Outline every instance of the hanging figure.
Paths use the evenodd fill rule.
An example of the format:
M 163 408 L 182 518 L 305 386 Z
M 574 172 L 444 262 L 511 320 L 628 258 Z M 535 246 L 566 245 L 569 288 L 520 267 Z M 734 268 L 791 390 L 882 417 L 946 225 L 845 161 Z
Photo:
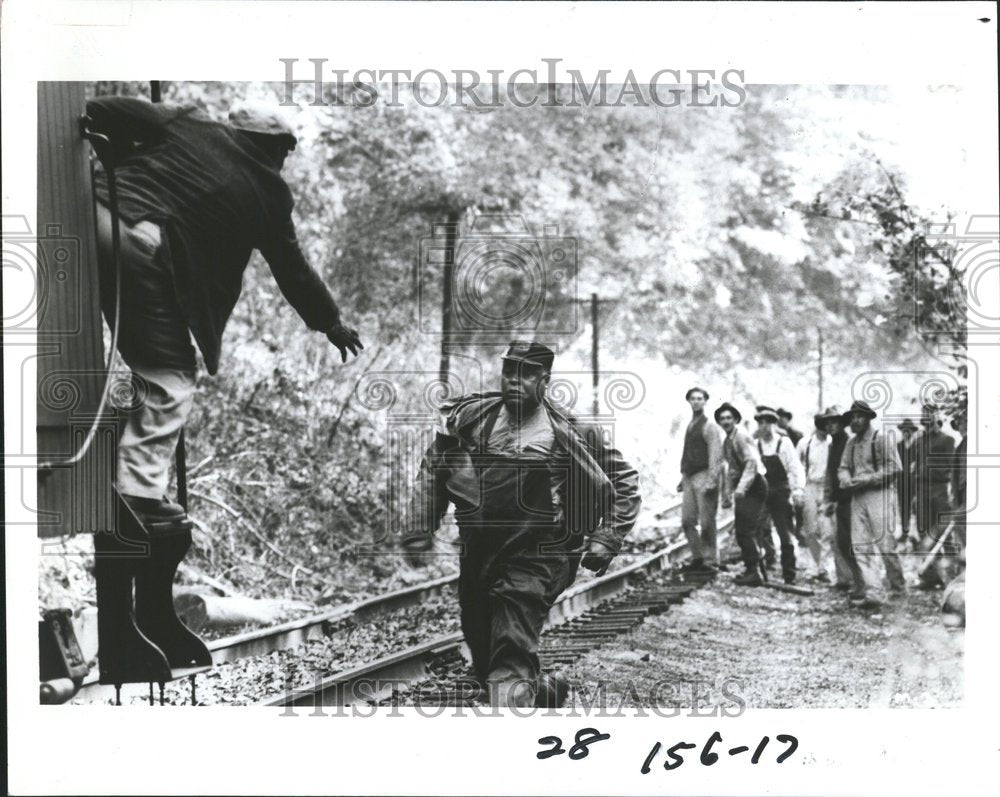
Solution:
M 298 143 L 291 127 L 274 106 L 246 104 L 230 112 L 230 125 L 214 121 L 196 108 L 154 104 L 134 98 L 106 97 L 87 103 L 88 130 L 108 137 L 111 147 L 100 156 L 114 169 L 120 237 L 119 352 L 132 371 L 140 404 L 129 411 L 118 446 L 117 487 L 123 498 L 146 524 L 175 522 L 184 516 L 184 510 L 166 497 L 169 469 L 177 442 L 192 407 L 196 374 L 195 343 L 201 351 L 208 374 L 215 374 L 219 365 L 223 332 L 241 292 L 244 271 L 255 248 L 264 256 L 281 291 L 309 327 L 325 334 L 344 359 L 363 348 L 357 332 L 343 324 L 337 305 L 319 275 L 307 262 L 296 239 L 290 190 L 280 173 L 286 157 Z M 112 254 L 112 217 L 108 175 L 103 169 L 96 174 L 95 187 L 103 308 L 109 324 L 114 324 L 116 278 Z
M 641 502 L 637 472 L 606 439 L 600 427 L 586 426 L 556 409 L 545 397 L 555 354 L 540 343 L 515 341 L 504 356 L 499 391 L 463 396 L 443 409 L 443 426 L 424 458 L 403 532 L 403 545 L 414 562 L 428 549 L 449 503 L 454 504 L 462 548 L 459 585 L 461 624 L 478 681 L 489 690 L 491 705 L 524 707 L 548 703 L 547 689 L 539 689 L 538 644 L 543 625 L 556 598 L 574 581 L 579 564 L 600 574 L 608 567 L 636 520 Z

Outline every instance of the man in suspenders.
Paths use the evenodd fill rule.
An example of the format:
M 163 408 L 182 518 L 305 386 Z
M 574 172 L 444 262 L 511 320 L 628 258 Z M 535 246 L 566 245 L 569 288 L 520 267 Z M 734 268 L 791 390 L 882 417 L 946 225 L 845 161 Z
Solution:
M 851 517 L 852 547 L 863 578 L 864 593 L 851 598 L 851 604 L 861 608 L 878 608 L 886 598 L 880 571 L 884 567 L 890 590 L 898 595 L 906 592 L 906 586 L 894 541 L 896 499 L 893 488 L 902 466 L 890 432 L 879 434 L 870 423 L 877 415 L 865 401 L 855 401 L 843 417 L 855 434 L 846 444 L 838 471 L 840 487 L 851 494 Z
M 771 407 L 759 406 L 755 417 L 760 429 L 757 443 L 758 451 L 765 468 L 768 491 L 765 508 L 760 517 L 758 527 L 758 538 L 763 545 L 771 533 L 771 522 L 777 530 L 780 539 L 782 573 L 785 583 L 793 584 L 796 578 L 795 547 L 793 540 L 793 501 L 796 506 L 803 504 L 804 473 L 791 440 L 775 432 L 779 417 Z
M 830 421 L 840 422 L 841 411 L 830 408 L 814 416 L 816 431 L 808 437 L 801 439 L 798 445 L 798 453 L 805 472 L 805 491 L 803 511 L 803 535 L 816 566 L 815 579 L 822 583 L 830 583 L 827 563 L 831 554 L 836 568 L 836 584 L 849 584 L 852 580 L 852 574 L 836 543 L 835 523 L 831 506 L 826 497 L 826 480 L 833 441 L 828 429 Z

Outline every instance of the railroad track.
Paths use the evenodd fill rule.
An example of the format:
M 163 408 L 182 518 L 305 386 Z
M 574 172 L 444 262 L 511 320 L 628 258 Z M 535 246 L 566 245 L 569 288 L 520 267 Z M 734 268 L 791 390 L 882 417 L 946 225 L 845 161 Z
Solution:
M 415 585 L 277 625 L 214 640 L 207 643 L 215 665 L 300 647 L 308 642 L 329 636 L 331 630 L 347 623 L 366 623 L 383 614 L 418 606 L 428 600 L 450 594 L 457 585 L 457 574 Z M 96 666 L 85 679 L 74 700 L 89 702 L 106 702 L 116 698 L 113 686 L 99 684 Z M 657 515 L 658 528 L 663 528 L 665 537 L 670 529 L 677 530 L 677 524 L 669 522 L 679 518 L 681 502 L 676 500 Z M 623 551 L 624 555 L 641 555 L 643 545 L 639 544 Z M 578 585 L 565 594 L 571 594 Z
M 679 540 L 629 565 L 601 577 L 578 583 L 563 593 L 550 612 L 538 654 L 543 671 L 563 668 L 593 649 L 634 628 L 648 616 L 666 611 L 671 604 L 679 603 L 707 581 L 706 576 L 677 576 L 677 567 L 689 558 L 687 540 Z M 481 699 L 480 690 L 468 670 L 468 653 L 460 632 L 437 638 L 317 681 L 312 687 L 286 691 L 285 695 L 266 701 L 265 705 L 277 707 L 349 706 L 363 704 L 473 705 Z M 725 542 L 734 525 L 731 519 L 720 525 L 720 543 Z
M 688 577 L 681 583 L 662 577 L 688 558 L 687 541 L 680 539 L 651 554 L 639 554 L 635 548 L 624 553 L 641 556 L 640 560 L 602 576 L 576 583 L 562 595 L 550 613 L 540 655 L 544 668 L 557 667 L 638 624 L 646 616 L 664 610 L 669 603 L 682 600 L 704 582 Z M 435 685 L 448 673 L 460 685 L 444 698 L 468 701 L 473 685 L 463 676 L 467 655 L 460 633 L 440 637 L 333 675 L 312 686 L 268 701 L 267 706 L 343 705 L 380 702 L 397 697 L 391 691 L 400 685 L 428 683 L 428 675 L 436 676 Z M 379 616 L 420 605 L 435 598 L 451 594 L 458 576 L 448 576 L 275 626 L 209 642 L 215 664 L 296 648 L 312 640 L 324 638 L 346 623 L 369 623 Z M 113 687 L 97 685 L 96 675 L 86 681 L 75 699 L 102 703 L 113 696 Z M 662 523 L 679 515 L 680 502 L 675 502 L 657 516 L 665 528 L 677 530 L 677 525 Z M 731 520 L 720 525 L 720 545 L 732 527 Z M 192 678 L 192 703 L 194 699 L 194 682 Z

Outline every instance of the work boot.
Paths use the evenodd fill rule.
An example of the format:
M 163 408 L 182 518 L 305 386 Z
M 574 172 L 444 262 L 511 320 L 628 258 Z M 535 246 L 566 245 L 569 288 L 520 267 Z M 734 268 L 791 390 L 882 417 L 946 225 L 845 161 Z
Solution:
M 741 586 L 756 587 L 762 586 L 763 582 L 760 576 L 756 573 L 748 571 L 734 578 L 734 584 Z
M 785 574 L 783 578 L 785 584 L 794 585 L 796 581 L 796 577 L 794 573 L 790 574 Z
M 700 558 L 696 558 L 681 566 L 681 572 L 686 573 L 702 572 L 705 564 L 704 559 Z
M 879 600 L 866 596 L 861 596 L 857 598 L 851 598 L 850 603 L 852 607 L 864 610 L 872 610 L 881 608 L 882 604 Z
M 562 708 L 569 694 L 569 683 L 561 672 L 555 671 L 553 672 L 542 672 L 538 679 L 535 697 L 535 706 L 541 708 Z

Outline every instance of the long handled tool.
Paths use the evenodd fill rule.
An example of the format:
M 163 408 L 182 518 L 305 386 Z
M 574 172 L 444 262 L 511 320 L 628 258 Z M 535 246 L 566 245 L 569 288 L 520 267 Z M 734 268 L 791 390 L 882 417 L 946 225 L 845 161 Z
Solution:
M 922 580 L 927 576 L 940 550 L 952 532 L 955 526 L 955 522 L 953 520 L 946 528 L 930 551 L 918 570 L 918 577 Z

